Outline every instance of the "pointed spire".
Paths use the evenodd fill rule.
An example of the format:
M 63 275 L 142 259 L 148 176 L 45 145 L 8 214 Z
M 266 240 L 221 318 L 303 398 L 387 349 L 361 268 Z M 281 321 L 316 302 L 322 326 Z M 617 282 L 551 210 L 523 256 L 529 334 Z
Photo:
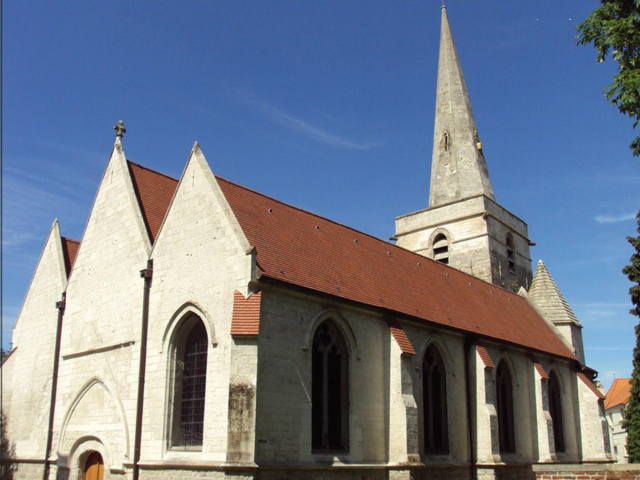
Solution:
M 565 324 L 573 324 L 580 326 L 579 321 L 557 286 L 541 259 L 538 263 L 529 294 L 529 297 L 542 312 L 547 319 L 556 325 Z
M 466 85 L 449 25 L 446 7 L 442 5 L 442 13 L 435 123 L 429 206 L 434 207 L 482 194 L 494 199 L 494 196 Z

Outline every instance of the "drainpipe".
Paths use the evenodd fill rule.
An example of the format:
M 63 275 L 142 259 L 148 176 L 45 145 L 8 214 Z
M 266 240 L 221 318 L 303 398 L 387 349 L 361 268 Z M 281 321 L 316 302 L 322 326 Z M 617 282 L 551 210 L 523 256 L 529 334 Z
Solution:
M 153 267 L 153 260 L 148 260 L 146 269 L 140 271 L 140 275 L 144 280 L 144 291 L 143 304 L 140 347 L 139 377 L 138 384 L 137 406 L 135 432 L 134 456 L 133 475 L 133 480 L 139 480 L 139 465 L 141 446 L 142 425 L 143 413 L 144 391 L 146 364 L 147 340 L 149 313 L 149 298 L 152 281 Z
M 57 388 L 61 340 L 61 334 L 64 314 L 66 303 L 66 292 L 63 292 L 62 297 L 55 305 L 58 310 L 58 317 L 56 331 L 56 337 L 54 351 L 54 356 L 51 391 L 51 396 L 49 414 L 48 431 L 44 462 L 43 480 L 48 480 L 50 469 L 50 463 L 49 459 L 51 451 L 53 436 L 54 419 Z
M 468 429 L 468 440 L 470 471 L 470 480 L 476 480 L 477 475 L 476 468 L 474 432 L 471 395 L 472 390 L 471 385 L 470 362 L 470 351 L 475 342 L 473 338 L 468 337 L 464 346 L 465 368 L 466 405 Z

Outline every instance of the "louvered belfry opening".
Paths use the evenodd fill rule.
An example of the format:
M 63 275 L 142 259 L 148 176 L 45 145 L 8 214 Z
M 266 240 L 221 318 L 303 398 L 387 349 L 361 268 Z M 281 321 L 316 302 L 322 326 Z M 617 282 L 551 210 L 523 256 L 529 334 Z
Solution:
M 556 374 L 552 371 L 549 377 L 548 386 L 549 411 L 552 421 L 555 447 L 555 451 L 560 453 L 565 452 L 565 444 L 563 422 L 561 398 L 560 385 Z
M 503 360 L 498 367 L 496 378 L 497 408 L 499 433 L 499 444 L 501 453 L 515 453 L 516 450 L 514 424 L 513 397 L 511 374 L 508 367 Z
M 507 253 L 508 263 L 508 268 L 510 273 L 515 274 L 516 272 L 516 262 L 515 247 L 513 238 L 509 233 L 506 238 Z
M 445 264 L 449 264 L 449 242 L 447 238 L 444 234 L 440 233 L 435 238 L 433 244 L 433 258 L 437 261 Z
M 197 447 L 203 445 L 203 434 L 206 381 L 208 338 L 206 329 L 200 318 L 195 315 L 191 315 L 182 328 L 176 351 L 173 436 L 173 447 Z
M 349 409 L 348 352 L 347 345 L 342 334 L 333 321 L 327 319 L 316 330 L 313 341 L 312 362 L 312 450 L 319 452 L 343 452 L 349 449 Z
M 426 350 L 423 361 L 423 404 L 424 448 L 425 454 L 449 454 L 447 401 L 446 384 L 446 373 L 443 360 L 436 346 L 432 345 Z

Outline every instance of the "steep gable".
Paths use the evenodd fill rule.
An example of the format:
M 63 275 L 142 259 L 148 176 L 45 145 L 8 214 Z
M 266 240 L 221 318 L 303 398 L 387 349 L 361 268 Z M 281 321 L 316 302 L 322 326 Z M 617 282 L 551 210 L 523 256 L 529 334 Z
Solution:
M 131 341 L 138 323 L 139 297 L 140 282 L 138 272 L 144 267 L 151 249 L 151 243 L 121 142 L 116 142 L 95 197 L 80 244 L 66 241 L 67 264 L 71 270 L 67 292 L 67 305 L 65 313 L 65 329 L 70 333 L 62 338 L 62 355 L 120 342 Z
M 67 282 L 67 272 L 65 264 L 64 240 L 60 235 L 57 219 L 52 226 L 14 326 L 13 337 L 13 352 L 10 362 L 3 366 L 3 402 L 8 420 L 7 435 L 16 446 L 16 455 L 28 458 L 43 458 L 47 427 L 47 417 L 40 412 L 48 412 L 51 386 L 51 368 L 53 363 L 58 314 L 55 303 L 60 300 Z
M 44 309 L 47 308 L 47 314 L 53 313 L 52 317 L 55 323 L 56 313 L 52 305 L 59 299 L 65 287 L 68 274 L 66 267 L 65 239 L 61 237 L 57 218 L 53 223 L 36 267 L 14 327 L 15 331 L 13 341 L 16 347 L 20 337 L 19 332 L 21 328 L 19 326 L 23 317 L 28 318 L 32 316 L 40 318 L 44 313 Z M 52 303 L 48 304 L 46 299 L 51 299 Z

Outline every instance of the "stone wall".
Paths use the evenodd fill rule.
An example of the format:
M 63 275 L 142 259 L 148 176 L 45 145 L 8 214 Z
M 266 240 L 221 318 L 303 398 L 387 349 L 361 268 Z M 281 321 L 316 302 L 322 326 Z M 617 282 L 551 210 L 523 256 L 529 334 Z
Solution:
M 551 465 L 539 466 L 534 467 L 536 480 L 640 480 L 640 466 L 636 465 L 608 465 L 561 465 L 555 466 Z
M 484 280 L 514 291 L 520 286 L 529 288 L 532 278 L 532 269 L 527 224 L 494 201 L 485 196 L 481 195 L 453 203 L 419 211 L 396 218 L 396 233 L 397 245 L 430 258 L 434 258 L 433 241 L 438 233 L 444 233 L 449 241 L 449 265 L 471 274 Z M 515 273 L 510 272 L 508 264 L 506 240 L 507 234 L 511 234 L 514 242 Z

